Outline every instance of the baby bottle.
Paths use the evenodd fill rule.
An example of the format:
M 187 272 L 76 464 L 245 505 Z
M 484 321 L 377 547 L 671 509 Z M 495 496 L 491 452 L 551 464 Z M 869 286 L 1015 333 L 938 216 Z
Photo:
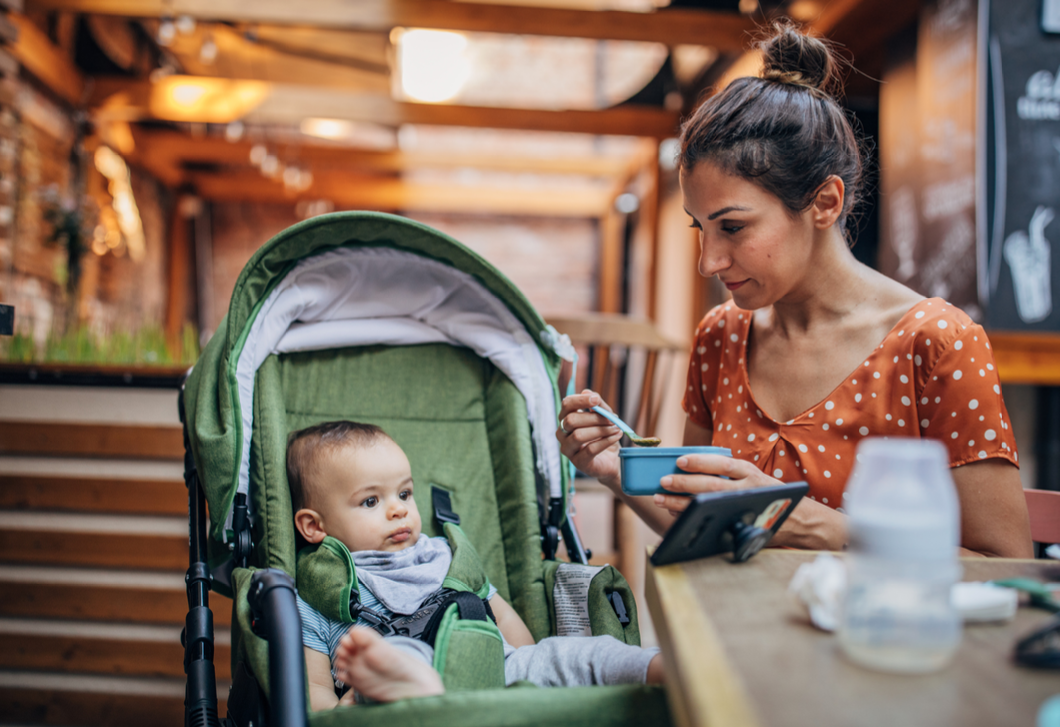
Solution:
M 957 553 L 959 538 L 959 507 L 945 448 L 936 441 L 899 438 L 862 440 L 844 501 L 849 517 L 848 588 L 839 627 L 839 641 L 844 652 L 855 664 L 890 672 L 921 673 L 939 670 L 949 662 L 960 641 L 961 621 L 949 594 L 961 574 Z

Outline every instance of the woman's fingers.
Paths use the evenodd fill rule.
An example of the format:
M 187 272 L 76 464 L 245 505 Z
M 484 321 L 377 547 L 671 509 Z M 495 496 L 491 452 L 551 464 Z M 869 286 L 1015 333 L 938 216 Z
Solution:
M 762 472 L 750 462 L 720 455 L 689 455 L 678 458 L 678 466 L 689 473 L 670 475 L 662 478 L 660 482 L 662 487 L 673 492 L 693 494 L 711 492 L 739 490 L 781 484 L 779 480 L 774 479 Z M 668 496 L 667 504 L 659 505 L 673 510 L 672 496 Z
M 582 447 L 582 451 L 586 451 L 594 456 L 607 449 L 621 440 L 622 435 L 622 431 L 617 431 L 606 436 L 603 436 L 592 441 Z
M 678 458 L 676 462 L 678 468 L 691 473 L 707 474 L 735 478 L 748 475 L 752 469 L 756 472 L 760 471 L 753 465 L 743 460 L 716 454 L 706 454 L 704 455 L 685 455 Z
M 673 475 L 662 478 L 660 485 L 666 489 L 678 493 L 696 494 L 737 489 L 741 489 L 740 481 L 722 478 L 718 476 L 697 474 Z
M 585 409 L 589 409 L 593 406 L 604 405 L 601 397 L 593 391 L 586 389 L 580 393 L 571 395 L 564 398 L 561 403 L 561 409 L 559 413 L 560 419 L 573 412 Z
M 573 459 L 582 453 L 588 453 L 595 456 L 620 440 L 622 435 L 621 431 L 611 427 L 589 427 L 575 429 L 565 437 L 561 438 L 561 452 L 569 458 Z
M 668 510 L 675 515 L 687 508 L 692 499 L 688 497 L 679 495 L 673 495 L 655 494 L 653 500 L 655 505 Z
M 579 447 L 600 438 L 610 438 L 620 430 L 602 416 L 587 410 L 594 406 L 602 406 L 610 410 L 597 393 L 587 389 L 581 393 L 569 396 L 564 399 L 558 417 L 557 438 L 564 444 L 571 442 Z

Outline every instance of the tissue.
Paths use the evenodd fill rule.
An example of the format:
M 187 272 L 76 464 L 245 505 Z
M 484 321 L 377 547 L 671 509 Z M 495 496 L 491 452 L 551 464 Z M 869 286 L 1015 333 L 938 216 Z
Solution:
M 837 628 L 839 616 L 846 585 L 846 571 L 843 562 L 834 556 L 823 552 L 814 561 L 800 565 L 789 584 L 788 590 L 796 599 L 807 608 L 812 622 L 817 628 L 831 632 Z

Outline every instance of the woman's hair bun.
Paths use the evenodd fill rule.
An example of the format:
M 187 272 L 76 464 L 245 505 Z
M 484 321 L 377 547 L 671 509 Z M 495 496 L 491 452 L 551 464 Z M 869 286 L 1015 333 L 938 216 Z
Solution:
M 803 87 L 822 97 L 830 94 L 836 81 L 836 61 L 828 45 L 820 39 L 806 35 L 789 22 L 781 21 L 773 24 L 771 36 L 758 42 L 757 46 L 763 55 L 762 79 Z

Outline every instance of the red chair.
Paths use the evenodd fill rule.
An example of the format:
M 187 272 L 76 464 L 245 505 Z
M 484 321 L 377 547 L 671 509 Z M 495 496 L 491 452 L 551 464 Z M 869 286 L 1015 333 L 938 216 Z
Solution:
M 1060 542 L 1060 491 L 1053 491 L 1034 489 L 1024 489 L 1030 520 L 1031 534 L 1032 540 L 1038 543 L 1054 544 Z

